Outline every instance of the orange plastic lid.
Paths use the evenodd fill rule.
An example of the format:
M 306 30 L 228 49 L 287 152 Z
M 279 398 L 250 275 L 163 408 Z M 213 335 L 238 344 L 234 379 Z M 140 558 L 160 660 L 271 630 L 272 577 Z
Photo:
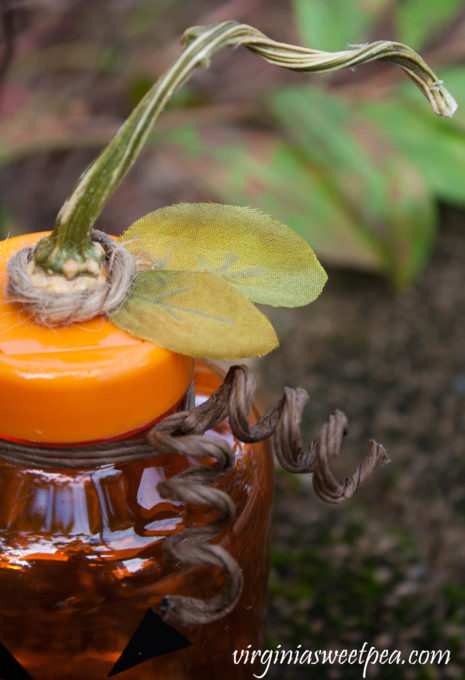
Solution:
M 62 444 L 84 443 L 117 437 L 143 428 L 163 415 L 182 399 L 192 379 L 193 359 L 170 351 L 134 337 L 121 330 L 105 318 L 99 317 L 83 323 L 51 329 L 37 325 L 5 296 L 6 266 L 9 259 L 17 251 L 35 242 L 46 233 L 26 235 L 0 241 L 0 437 L 39 443 Z

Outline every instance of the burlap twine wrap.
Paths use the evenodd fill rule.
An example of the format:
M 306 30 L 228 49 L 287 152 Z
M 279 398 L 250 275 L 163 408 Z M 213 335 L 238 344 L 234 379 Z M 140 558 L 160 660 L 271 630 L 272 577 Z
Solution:
M 350 498 L 378 466 L 389 461 L 384 447 L 370 440 L 364 458 L 353 474 L 341 482 L 334 476 L 332 462 L 339 453 L 347 428 L 347 418 L 339 410 L 330 415 L 318 438 L 307 447 L 303 445 L 300 425 L 303 410 L 308 400 L 308 393 L 302 388 L 286 388 L 279 403 L 253 424 L 248 420 L 256 389 L 255 377 L 247 367 L 238 365 L 230 368 L 221 386 L 200 406 L 169 415 L 155 425 L 143 439 L 64 449 L 33 447 L 1 441 L 1 457 L 14 464 L 58 470 L 81 469 L 108 464 L 120 464 L 135 460 L 152 458 L 170 453 L 202 459 L 209 458 L 215 462 L 189 468 L 157 485 L 162 498 L 204 506 L 217 510 L 217 517 L 206 526 L 189 528 L 164 540 L 164 556 L 167 561 L 195 566 L 215 566 L 225 571 L 225 580 L 221 589 L 211 598 L 204 600 L 193 597 L 167 596 L 160 605 L 165 619 L 170 624 L 183 627 L 209 623 L 221 618 L 234 608 L 241 594 L 243 578 L 240 566 L 220 544 L 222 533 L 234 523 L 236 507 L 227 493 L 210 485 L 235 468 L 235 454 L 224 439 L 203 434 L 228 418 L 233 435 L 242 442 L 255 443 L 270 438 L 278 461 L 285 470 L 296 473 L 313 473 L 313 486 L 318 496 L 329 503 L 339 503 Z M 35 318 L 46 309 L 52 309 L 53 326 L 57 323 L 56 309 L 64 310 L 65 323 L 70 323 L 86 301 L 79 294 L 79 304 L 72 303 L 74 312 L 68 312 L 64 299 L 43 305 L 43 296 L 35 290 L 32 294 L 39 297 L 37 305 L 27 297 L 24 302 Z M 129 288 L 133 270 L 131 261 L 125 276 L 109 277 L 105 294 L 99 294 L 102 313 L 108 300 L 121 304 Z M 24 254 L 14 259 L 13 270 L 23 269 L 8 287 L 16 301 L 20 298 L 16 281 L 25 279 L 25 271 L 30 255 Z M 107 250 L 107 260 L 110 264 L 115 242 L 98 233 L 97 238 Z M 125 286 L 125 292 L 121 300 L 121 290 Z M 96 304 L 94 299 L 86 308 Z M 118 253 L 125 248 L 116 247 Z
M 28 266 L 33 257 L 34 247 L 28 247 L 19 251 L 9 260 L 7 271 L 8 277 L 7 292 L 11 299 L 21 304 L 35 321 L 41 325 L 50 327 L 86 321 L 99 315 L 109 314 L 119 308 L 127 296 L 134 274 L 134 265 L 132 256 L 124 247 L 103 232 L 94 229 L 92 233 L 92 240 L 101 245 L 105 252 L 105 267 L 108 275 L 105 281 L 93 289 L 77 291 L 71 294 L 58 294 L 48 290 L 34 286 L 28 272 Z

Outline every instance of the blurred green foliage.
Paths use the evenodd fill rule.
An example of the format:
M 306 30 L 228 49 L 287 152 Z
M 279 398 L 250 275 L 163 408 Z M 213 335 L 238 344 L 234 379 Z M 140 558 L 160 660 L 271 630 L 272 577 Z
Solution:
M 421 271 L 430 254 L 438 221 L 438 201 L 464 206 L 465 107 L 460 108 L 465 96 L 465 13 L 461 0 L 318 0 L 291 0 L 285 26 L 281 16 L 271 23 L 270 37 L 297 41 L 317 49 L 342 50 L 349 44 L 383 38 L 404 41 L 420 51 L 460 104 L 453 120 L 437 118 L 411 82 L 392 66 L 376 63 L 347 72 L 320 76 L 274 76 L 258 89 L 256 76 L 248 86 L 247 64 L 241 50 L 216 58 L 207 79 L 195 78 L 176 94 L 151 137 L 154 147 L 172 152 L 172 170 L 196 187 L 201 201 L 211 199 L 259 208 L 284 222 L 306 238 L 324 262 L 384 273 L 398 290 L 410 284 Z M 0 128 L 0 166 L 7 166 L 33 154 L 103 146 L 155 77 L 177 56 L 178 35 L 191 23 L 216 20 L 209 3 L 203 0 L 196 10 L 179 2 L 138 0 L 130 6 L 117 1 L 101 22 L 89 13 L 102 11 L 94 7 L 75 1 L 74 15 L 64 13 L 55 43 L 33 45 L 17 57 L 6 93 L 7 110 Z M 236 18 L 258 25 L 268 6 L 257 1 L 255 11 Z M 243 82 L 235 90 L 242 59 L 245 66 Z M 263 66 L 263 79 L 274 72 L 272 67 Z M 293 21 L 296 33 L 289 35 L 288 24 Z M 63 86 L 66 70 L 70 85 Z M 172 26 L 173 35 L 167 35 L 167 26 Z
M 451 120 L 436 118 L 410 82 L 402 82 L 384 67 L 369 68 L 361 67 L 356 74 L 318 79 L 269 91 L 265 98 L 266 114 L 273 131 L 258 136 L 244 126 L 230 131 L 223 126 L 221 143 L 212 144 L 211 131 L 197 127 L 197 143 L 192 127 L 187 151 L 191 154 L 196 147 L 195 162 L 203 159 L 202 172 L 210 187 L 221 199 L 258 207 L 285 221 L 312 244 L 319 256 L 327 262 L 383 272 L 397 289 L 405 287 L 420 273 L 428 258 L 438 221 L 437 200 L 465 206 L 464 175 L 465 140 L 463 111 Z M 433 44 L 438 32 L 447 33 L 464 25 L 460 2 L 449 0 L 441 4 L 416 0 L 376 0 L 368 4 L 363 0 L 348 3 L 343 0 L 293 0 L 294 16 L 303 43 L 319 49 L 338 50 L 357 40 L 383 36 L 391 39 L 393 28 L 399 39 L 419 48 Z M 464 67 L 449 65 L 439 71 L 449 89 L 460 102 L 465 96 Z M 443 46 L 440 61 L 448 63 L 456 58 L 453 43 L 449 55 Z M 389 29 L 382 28 L 389 18 Z

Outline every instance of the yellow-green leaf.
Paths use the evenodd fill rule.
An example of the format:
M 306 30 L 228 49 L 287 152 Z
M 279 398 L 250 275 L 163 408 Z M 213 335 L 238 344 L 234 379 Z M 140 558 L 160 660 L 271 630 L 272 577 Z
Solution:
M 198 271 L 207 271 L 219 274 L 250 300 L 268 305 L 293 307 L 308 304 L 319 295 L 327 279 L 326 274 L 308 244 L 292 230 L 258 210 L 248 208 L 208 203 L 194 204 L 180 204 L 164 208 L 149 214 L 135 222 L 124 234 L 122 239 L 127 249 L 142 261 L 160 269 Z
M 136 276 L 131 292 L 122 308 L 111 316 L 113 322 L 121 328 L 134 335 L 176 352 L 195 357 L 205 357 L 219 359 L 233 359 L 266 354 L 279 344 L 273 328 L 268 320 L 249 300 L 217 274 L 208 272 L 171 271 L 149 270 L 140 273 Z

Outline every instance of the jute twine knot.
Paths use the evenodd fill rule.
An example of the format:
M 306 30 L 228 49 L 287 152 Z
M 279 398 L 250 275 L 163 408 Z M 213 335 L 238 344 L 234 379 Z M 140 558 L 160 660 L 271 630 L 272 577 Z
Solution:
M 33 257 L 34 247 L 27 247 L 17 252 L 8 263 L 8 277 L 7 292 L 11 300 L 25 307 L 28 313 L 38 324 L 50 327 L 86 321 L 100 315 L 105 315 L 113 312 L 121 306 L 126 298 L 134 275 L 134 265 L 132 256 L 124 247 L 101 231 L 95 230 L 92 233 L 92 240 L 101 245 L 106 253 L 104 262 L 107 274 L 106 280 L 92 289 L 80 290 L 70 293 L 58 293 L 34 285 L 31 280 L 28 267 Z

